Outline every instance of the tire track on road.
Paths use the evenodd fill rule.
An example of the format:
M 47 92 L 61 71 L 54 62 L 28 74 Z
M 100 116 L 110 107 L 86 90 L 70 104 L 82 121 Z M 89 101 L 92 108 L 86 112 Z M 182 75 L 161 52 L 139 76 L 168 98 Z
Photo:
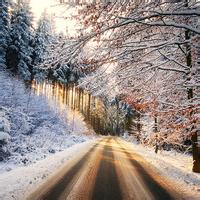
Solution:
M 112 147 L 108 144 L 110 144 L 111 137 L 105 146 L 104 145 L 104 150 L 103 150 L 99 167 L 96 178 L 95 186 L 94 186 L 92 195 L 91 199 L 94 200 L 122 200 L 122 196 L 121 189 L 120 187 L 118 178 L 115 167 L 114 155 L 113 152 Z
M 102 140 L 96 144 L 88 151 L 84 155 L 81 159 L 76 162 L 58 181 L 46 191 L 41 192 L 40 196 L 35 198 L 32 194 L 30 199 L 29 197 L 28 199 L 33 200 L 55 200 L 59 199 L 59 198 L 63 191 L 73 183 L 73 180 L 74 178 L 81 169 L 88 161 L 90 158 L 92 154 L 100 144 Z M 38 191 L 34 192 L 37 193 L 37 192 Z
M 73 187 L 70 188 L 70 193 L 69 193 L 66 198 L 66 192 L 68 192 L 69 191 L 64 191 L 61 195 L 59 199 L 75 200 L 87 200 L 91 199 L 92 192 L 94 187 L 97 173 L 99 164 L 100 164 L 101 159 L 101 155 L 104 149 L 104 146 L 108 139 L 107 140 L 103 140 L 100 144 L 99 143 L 98 150 L 95 151 L 90 158 L 87 163 L 81 170 L 74 179 L 73 183 Z M 69 190 L 69 188 L 66 189 Z
M 45 200 L 55 200 L 59 198 L 60 194 L 64 191 L 66 187 L 68 187 L 72 180 L 78 172 L 89 159 L 91 155 L 97 147 L 100 144 L 95 144 L 78 162 L 66 173 L 52 189 L 45 194 L 44 195 L 42 199 Z
M 135 169 L 137 173 L 145 185 L 151 193 L 152 194 L 152 198 L 150 197 L 149 199 L 163 200 L 164 199 L 169 200 L 180 199 L 184 199 L 179 197 L 180 196 L 177 192 L 177 194 L 172 194 L 170 193 L 175 192 L 170 189 L 169 191 L 165 188 L 149 173 L 147 169 L 140 164 L 136 159 L 133 159 L 133 154 L 132 154 L 125 149 L 120 142 L 116 140 L 116 141 L 120 147 L 120 150 L 124 153 L 134 169 Z M 139 157 L 138 154 L 137 157 Z

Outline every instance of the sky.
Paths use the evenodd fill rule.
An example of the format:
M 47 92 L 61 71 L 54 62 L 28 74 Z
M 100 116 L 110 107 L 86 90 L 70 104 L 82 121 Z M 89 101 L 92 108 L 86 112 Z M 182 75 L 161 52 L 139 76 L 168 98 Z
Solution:
M 34 25 L 38 21 L 43 11 L 46 9 L 47 12 L 51 14 L 51 16 L 55 18 L 56 28 L 57 33 L 61 32 L 65 34 L 66 34 L 66 29 L 69 36 L 73 36 L 77 32 L 76 30 L 77 24 L 75 20 L 70 19 L 66 19 L 66 17 L 69 17 L 76 11 L 72 8 L 68 8 L 67 10 L 67 6 L 58 6 L 58 3 L 55 1 L 57 0 L 30 0 L 30 5 L 32 9 L 32 11 L 34 15 L 35 20 Z M 65 17 L 65 20 L 62 18 Z
M 38 20 L 41 14 L 44 10 L 46 8 L 50 8 L 51 4 L 52 6 L 55 1 L 53 0 L 30 0 L 30 4 L 32 8 L 32 10 L 36 19 L 37 20 Z

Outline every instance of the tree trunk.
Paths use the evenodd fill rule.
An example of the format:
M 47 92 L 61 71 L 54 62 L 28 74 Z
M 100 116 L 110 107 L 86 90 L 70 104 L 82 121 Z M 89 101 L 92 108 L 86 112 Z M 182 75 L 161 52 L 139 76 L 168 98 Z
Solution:
M 191 136 L 192 144 L 193 162 L 193 172 L 197 172 L 200 173 L 200 148 L 198 146 L 197 135 L 197 131 L 194 131 L 194 133 L 192 133 L 192 138 Z M 192 59 L 191 46 L 188 42 L 186 45 L 186 60 L 187 66 L 191 69 L 192 69 Z M 188 99 L 192 101 L 189 103 L 192 103 L 193 95 L 193 88 L 188 88 L 187 91 Z M 191 39 L 190 32 L 191 31 L 187 30 L 185 32 L 185 37 L 186 41 L 189 41 Z M 190 81 L 191 77 L 191 70 L 189 71 L 187 82 L 188 81 Z M 193 107 L 191 104 L 191 109 L 192 111 L 190 113 L 191 118 L 192 118 L 193 112 Z M 188 7 L 188 0 L 185 0 L 185 7 Z M 193 131 L 195 127 L 195 123 L 194 126 L 193 126 L 191 131 Z M 186 19 L 187 21 L 189 20 L 187 19 Z
M 119 125 L 120 127 L 119 122 L 119 100 L 117 100 L 116 105 L 117 112 L 116 121 L 116 134 L 118 137 L 120 133 L 120 129 Z
M 193 172 L 196 172 L 200 173 L 200 153 L 199 149 L 200 149 L 198 146 L 198 138 L 197 131 L 196 133 L 192 135 L 192 142 L 193 158 Z
M 155 115 L 154 118 L 154 132 L 158 132 L 158 122 L 157 115 Z

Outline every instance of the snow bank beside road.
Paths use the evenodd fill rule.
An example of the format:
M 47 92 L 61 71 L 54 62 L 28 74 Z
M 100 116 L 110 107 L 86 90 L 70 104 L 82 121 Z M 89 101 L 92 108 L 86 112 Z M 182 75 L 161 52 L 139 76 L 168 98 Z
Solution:
M 190 191 L 192 197 L 199 199 L 200 199 L 200 174 L 192 172 L 192 156 L 175 152 L 176 151 L 159 151 L 158 154 L 155 154 L 154 149 L 149 147 L 145 147 L 142 145 L 136 143 L 133 138 L 129 137 L 125 137 L 124 139 L 125 139 L 135 152 L 136 152 L 140 155 L 149 163 L 155 167 L 159 172 L 179 186 L 181 190 L 186 192 Z
M 41 160 L 34 164 L 17 168 L 9 172 L 5 172 L 2 174 L 0 174 L 0 199 L 7 200 L 21 200 L 26 199 L 29 194 L 34 191 L 37 187 L 48 179 L 54 172 L 59 171 L 59 168 L 63 166 L 66 161 L 77 157 L 77 152 L 81 152 L 79 154 L 83 152 L 93 145 L 95 140 L 90 141 L 75 145 L 73 147 L 69 148 L 64 151 L 54 154 L 45 159 Z

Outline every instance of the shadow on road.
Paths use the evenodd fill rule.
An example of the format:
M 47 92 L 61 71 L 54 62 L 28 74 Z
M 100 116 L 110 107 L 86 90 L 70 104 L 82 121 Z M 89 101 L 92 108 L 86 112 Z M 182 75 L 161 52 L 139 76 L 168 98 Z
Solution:
M 114 162 L 114 157 L 111 146 L 105 144 L 101 160 L 98 171 L 95 184 L 94 189 L 93 188 L 92 200 L 121 200 L 122 198 L 117 174 L 115 169 Z
M 139 175 L 144 183 L 150 191 L 153 197 L 157 200 L 174 200 L 174 196 L 173 198 L 170 193 L 157 182 L 147 171 L 140 163 L 132 158 L 133 156 L 132 154 L 128 152 L 125 148 L 122 147 L 120 143 L 117 142 L 121 148 L 120 149 L 128 158 L 132 165 Z
M 89 160 L 90 156 L 99 145 L 100 144 L 97 144 L 93 146 L 79 161 L 65 174 L 64 175 L 54 187 L 45 194 L 44 194 L 42 198 L 39 199 L 48 200 L 54 200 L 58 199 L 61 194 L 70 183 L 73 178 L 79 171 L 88 160 Z

